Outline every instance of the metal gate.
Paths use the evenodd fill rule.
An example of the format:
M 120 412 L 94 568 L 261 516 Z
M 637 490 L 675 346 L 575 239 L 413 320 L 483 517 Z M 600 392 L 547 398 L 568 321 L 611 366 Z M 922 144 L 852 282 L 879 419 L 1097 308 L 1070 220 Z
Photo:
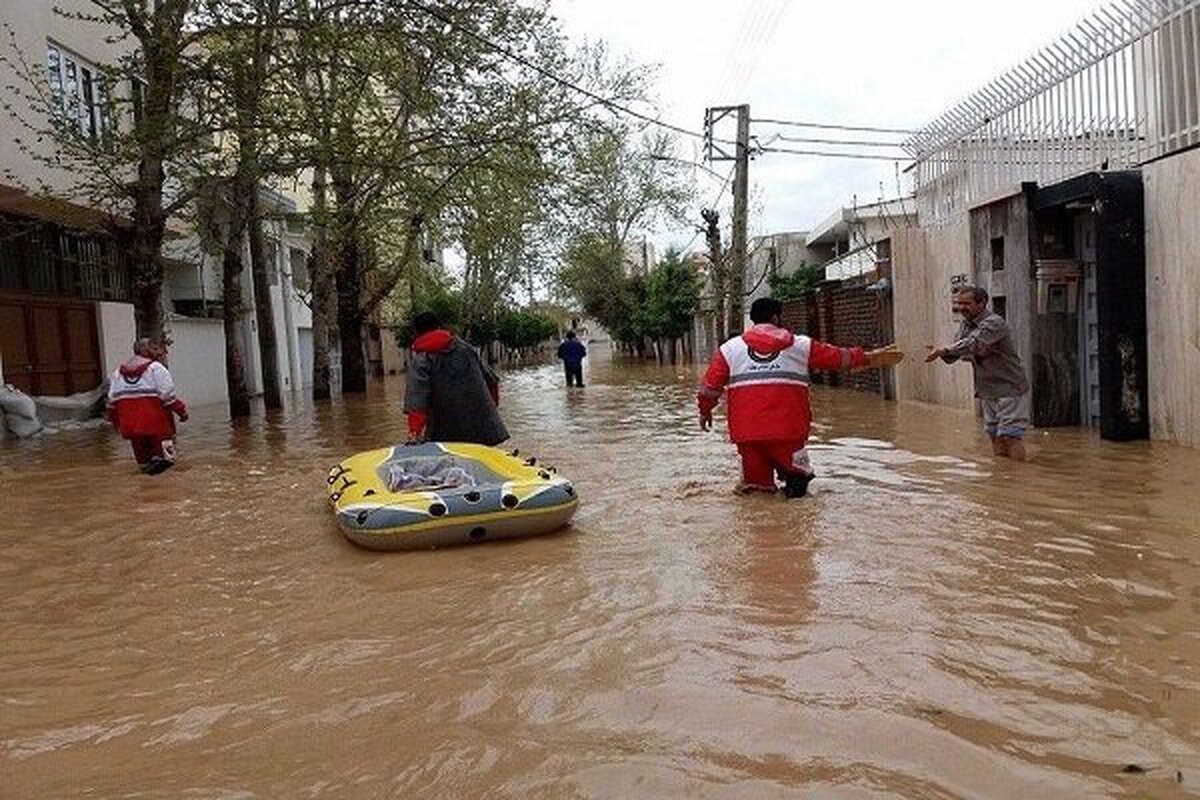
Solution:
M 1078 360 L 1080 375 L 1080 424 L 1087 427 L 1099 427 L 1101 417 L 1098 306 L 1097 301 L 1095 216 L 1089 212 L 1078 216 L 1075 222 L 1075 248 L 1082 272 L 1078 340 Z

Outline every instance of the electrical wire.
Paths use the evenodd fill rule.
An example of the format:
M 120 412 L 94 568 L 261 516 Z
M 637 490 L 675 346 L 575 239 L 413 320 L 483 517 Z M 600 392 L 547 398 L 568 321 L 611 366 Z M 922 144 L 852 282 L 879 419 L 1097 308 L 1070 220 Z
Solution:
M 729 186 L 732 178 L 736 170 L 736 164 L 728 172 L 717 194 L 707 207 L 711 209 L 715 208 L 717 204 L 720 200 Z
M 828 144 L 870 147 L 878 147 L 901 148 L 901 143 L 872 141 L 868 140 L 795 137 L 777 134 L 768 139 L 768 144 L 776 140 L 794 143 Z
M 721 186 L 713 200 L 704 208 L 713 209 L 721 199 L 729 185 L 736 168 L 736 165 L 729 170 Z M 691 240 L 680 250 L 681 254 L 685 254 L 705 230 L 705 229 L 697 226 L 696 230 Z
M 443 13 L 415 0 L 406 0 L 405 4 L 439 20 L 447 26 L 472 38 L 508 59 L 525 67 L 562 86 L 591 99 L 609 109 L 670 131 L 705 141 L 706 136 L 702 133 L 655 118 L 595 93 L 564 78 L 480 34 L 463 27 Z M 712 139 L 725 144 L 737 144 L 733 140 Z
M 904 129 L 866 126 L 855 126 L 792 120 L 784 120 L 768 118 L 752 118 L 751 122 L 791 127 L 803 127 L 821 129 L 863 132 L 892 133 L 910 135 L 915 134 L 916 131 Z
M 856 159 L 863 160 L 874 160 L 894 162 L 905 160 L 913 160 L 909 157 L 902 157 L 859 153 L 837 152 L 771 147 L 761 147 L 756 152 L 763 153 L 774 153 L 820 157 Z
M 750 55 L 738 64 L 738 68 L 733 74 L 730 85 L 730 94 L 734 96 L 740 95 L 755 72 L 767 47 L 773 38 L 779 20 L 787 5 L 786 0 L 775 0 L 774 6 L 761 15 L 761 21 L 754 34 L 751 44 L 741 50 Z
M 726 89 L 733 86 L 735 75 L 740 72 L 743 54 L 748 51 L 748 46 L 760 25 L 763 17 L 763 7 L 758 3 L 752 3 L 746 14 L 741 20 L 736 37 L 731 42 L 726 54 L 725 63 L 715 96 L 721 98 L 726 96 Z

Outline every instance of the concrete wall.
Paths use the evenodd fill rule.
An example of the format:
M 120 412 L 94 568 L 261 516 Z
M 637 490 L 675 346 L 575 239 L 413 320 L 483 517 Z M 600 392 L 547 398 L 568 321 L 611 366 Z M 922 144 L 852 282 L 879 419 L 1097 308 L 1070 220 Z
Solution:
M 196 406 L 228 402 L 228 397 L 225 376 L 224 354 L 225 344 L 222 320 L 187 318 L 174 316 L 169 319 L 167 324 L 174 343 L 169 354 L 169 367 L 176 384 L 179 396 L 188 404 Z
M 298 329 L 298 340 L 300 365 L 300 373 L 302 378 L 301 387 L 306 388 L 311 387 L 313 383 L 313 336 L 311 327 Z
M 1193 150 L 1143 167 L 1145 198 L 1149 395 L 1151 437 L 1200 447 L 1200 225 L 1197 221 L 1200 204 L 1200 150 Z
M 964 220 L 941 228 L 899 230 L 891 236 L 894 312 L 896 343 L 910 357 L 895 369 L 897 399 L 922 401 L 965 409 L 973 407 L 973 384 L 969 365 L 924 364 L 926 345 L 946 344 L 952 341 L 960 325 L 951 310 L 951 277 L 961 274 L 970 274 L 969 224 Z
M 136 337 L 136 331 L 134 311 L 132 304 L 115 302 L 97 302 L 97 317 L 98 335 L 102 374 L 106 376 L 132 355 L 132 346 Z

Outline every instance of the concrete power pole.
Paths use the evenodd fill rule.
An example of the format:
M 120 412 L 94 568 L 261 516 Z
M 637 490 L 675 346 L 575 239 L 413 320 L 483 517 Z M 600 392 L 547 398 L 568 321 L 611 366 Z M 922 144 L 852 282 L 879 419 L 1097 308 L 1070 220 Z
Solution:
M 713 107 L 706 110 L 704 133 L 707 159 L 711 161 L 734 161 L 732 234 L 729 252 L 723 266 L 725 289 L 724 307 L 727 313 L 724 327 L 727 335 L 736 335 L 744 329 L 744 291 L 747 260 L 748 170 L 750 151 L 749 141 L 750 109 L 748 103 L 735 106 Z M 736 113 L 736 140 L 732 142 L 713 136 L 718 123 Z M 734 152 L 730 153 L 723 145 L 734 144 Z M 718 308 L 722 305 L 718 297 Z
M 747 262 L 747 247 L 748 181 L 750 109 L 748 104 L 737 106 L 737 128 L 734 177 L 733 182 L 733 208 L 731 246 L 731 263 L 728 271 L 727 290 L 729 295 L 727 328 L 729 335 L 738 335 L 744 328 L 744 291 Z

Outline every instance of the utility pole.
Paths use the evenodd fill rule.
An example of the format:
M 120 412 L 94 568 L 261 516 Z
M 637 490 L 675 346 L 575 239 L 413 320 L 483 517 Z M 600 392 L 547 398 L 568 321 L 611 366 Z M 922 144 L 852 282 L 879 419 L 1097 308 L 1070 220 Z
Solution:
M 734 161 L 732 234 L 730 248 L 724 269 L 726 298 L 724 304 L 727 314 L 725 330 L 731 336 L 744 328 L 744 291 L 747 259 L 748 171 L 750 152 L 749 136 L 750 110 L 748 103 L 735 106 L 713 107 L 706 110 L 704 130 L 707 161 Z M 714 137 L 714 129 L 719 121 L 736 114 L 736 139 L 732 142 Z M 726 148 L 727 143 L 734 145 L 732 154 Z
M 733 211 L 731 245 L 732 262 L 727 285 L 729 296 L 727 329 L 730 335 L 737 335 L 744 327 L 744 291 L 747 254 L 748 175 L 749 153 L 749 132 L 750 112 L 748 103 L 737 107 L 737 126 L 735 171 L 733 183 Z

